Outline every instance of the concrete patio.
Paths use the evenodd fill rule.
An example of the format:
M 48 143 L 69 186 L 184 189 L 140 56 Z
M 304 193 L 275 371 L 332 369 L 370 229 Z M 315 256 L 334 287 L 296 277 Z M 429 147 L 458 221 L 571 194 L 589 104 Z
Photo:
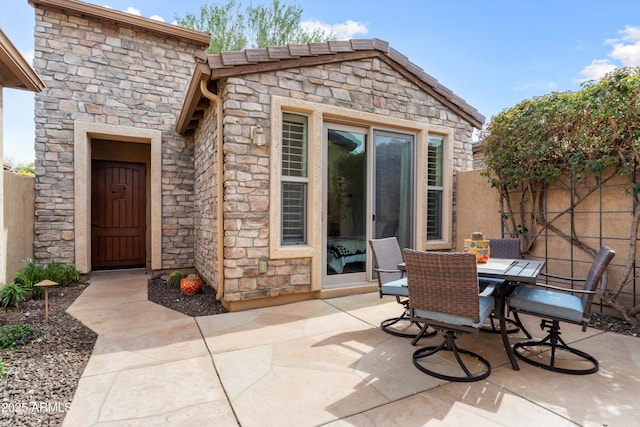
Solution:
M 578 347 L 600 360 L 600 372 L 586 376 L 571 376 L 548 372 L 522 363 L 520 372 L 510 367 L 499 335 L 481 333 L 479 337 L 465 336 L 460 339 L 462 346 L 480 353 L 493 364 L 489 379 L 471 384 L 445 382 L 420 373 L 411 362 L 412 347 L 408 339 L 390 336 L 378 328 L 381 319 L 397 315 L 399 307 L 393 298 L 380 299 L 376 293 L 324 300 L 314 300 L 282 306 L 193 318 L 147 301 L 147 278 L 142 271 L 92 273 L 91 284 L 67 311 L 99 334 L 92 356 L 82 376 L 64 426 L 157 426 L 161 425 L 208 426 L 390 426 L 528 426 L 627 426 L 637 424 L 640 414 L 636 397 L 640 396 L 640 339 L 591 329 L 584 333 L 577 327 L 563 327 L 563 337 L 569 342 L 580 340 Z M 536 319 L 523 319 L 534 335 L 541 333 Z M 511 335 L 512 343 L 522 339 L 523 334 Z

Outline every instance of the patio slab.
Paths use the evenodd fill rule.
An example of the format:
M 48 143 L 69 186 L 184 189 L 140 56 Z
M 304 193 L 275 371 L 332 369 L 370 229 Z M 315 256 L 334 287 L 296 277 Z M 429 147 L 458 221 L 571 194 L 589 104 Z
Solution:
M 563 337 L 600 359 L 600 371 L 594 375 L 572 376 L 548 372 L 520 362 L 521 371 L 511 369 L 499 335 L 485 333 L 460 337 L 459 344 L 483 355 L 492 365 L 491 377 L 476 383 L 450 383 L 423 374 L 412 365 L 410 340 L 385 334 L 378 326 L 381 319 L 398 315 L 401 309 L 393 298 L 380 299 L 377 293 L 295 303 L 278 307 L 192 318 L 146 301 L 147 276 L 142 272 L 115 272 L 92 275 L 91 284 L 68 311 L 100 334 L 63 425 L 67 426 L 210 425 L 223 426 L 375 426 L 386 425 L 473 426 L 514 425 L 631 425 L 637 421 L 636 396 L 640 395 L 640 339 L 591 329 L 585 334 L 577 327 L 563 327 Z M 523 321 L 535 337 L 541 334 L 537 319 L 524 316 Z M 419 345 L 435 344 L 439 338 L 423 339 Z M 509 336 L 513 343 L 525 338 L 521 333 Z

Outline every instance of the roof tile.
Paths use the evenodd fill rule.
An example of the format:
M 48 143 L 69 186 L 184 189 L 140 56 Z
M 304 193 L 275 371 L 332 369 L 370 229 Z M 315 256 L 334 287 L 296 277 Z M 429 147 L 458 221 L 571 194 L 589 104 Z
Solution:
M 372 41 L 374 45 L 374 49 L 378 50 L 385 53 L 388 53 L 390 47 L 388 42 L 375 38 Z
M 476 122 L 476 126 L 483 123 L 485 119 L 476 109 L 466 103 L 463 99 L 456 95 L 449 89 L 442 85 L 434 78 L 398 51 L 390 47 L 388 42 L 376 38 L 372 39 L 359 39 L 301 44 L 293 44 L 285 46 L 274 46 L 263 49 L 249 49 L 237 52 L 223 52 L 217 55 L 207 55 L 207 62 L 212 70 L 233 68 L 235 66 L 239 66 L 273 62 L 275 68 L 279 67 L 276 63 L 290 59 L 305 58 L 326 55 L 336 55 L 336 61 L 342 60 L 340 54 L 347 54 L 360 51 L 365 52 L 370 51 L 372 56 L 377 55 L 371 51 L 380 52 L 416 78 L 456 108 L 461 112 L 468 115 Z M 282 66 L 291 66 L 284 62 Z
M 269 57 L 273 59 L 289 59 L 296 56 L 291 53 L 290 47 L 285 46 L 275 46 L 269 47 L 267 49 Z
M 251 63 L 252 62 L 267 62 L 273 60 L 269 52 L 267 49 L 262 48 L 260 49 L 249 49 L 245 50 L 246 56 L 247 61 Z
M 353 39 L 350 41 L 351 45 L 354 50 L 375 50 L 374 39 Z
M 310 49 L 310 46 L 307 44 L 291 44 L 293 45 L 289 45 L 289 50 L 292 56 L 297 57 L 312 56 Z
M 220 54 L 222 62 L 225 66 L 245 65 L 249 63 L 245 51 L 233 51 L 229 52 L 221 52 Z
M 309 47 L 311 55 L 318 55 L 330 54 L 334 53 L 330 51 L 328 43 L 324 42 L 322 43 L 309 43 Z
M 336 53 L 341 52 L 350 52 L 354 51 L 349 40 L 335 40 L 333 41 L 329 41 L 329 48 L 331 51 Z
M 402 54 L 398 51 L 392 48 L 390 48 L 387 54 L 388 57 L 404 67 L 406 67 L 409 63 L 408 57 Z

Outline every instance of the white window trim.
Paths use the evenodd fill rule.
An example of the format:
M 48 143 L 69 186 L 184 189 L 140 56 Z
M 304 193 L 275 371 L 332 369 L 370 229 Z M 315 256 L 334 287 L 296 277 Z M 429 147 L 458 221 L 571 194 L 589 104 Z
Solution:
M 442 204 L 443 208 L 442 215 L 442 239 L 432 240 L 427 241 L 426 232 L 426 212 L 422 222 L 417 224 L 423 231 L 424 235 L 420 241 L 426 242 L 424 250 L 441 250 L 453 248 L 452 236 L 453 214 L 453 139 L 451 133 L 451 129 L 439 126 L 431 126 L 424 142 L 426 148 L 427 147 L 429 135 L 443 137 L 444 138 L 443 157 L 443 177 Z M 426 194 L 428 190 L 427 182 L 428 182 L 426 163 L 426 158 L 428 151 L 425 147 L 424 190 Z

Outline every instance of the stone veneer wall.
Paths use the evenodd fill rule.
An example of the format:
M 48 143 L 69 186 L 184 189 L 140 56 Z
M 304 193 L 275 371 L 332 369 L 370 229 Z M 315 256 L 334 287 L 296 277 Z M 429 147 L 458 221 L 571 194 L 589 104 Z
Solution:
M 195 62 L 193 57 L 196 47 L 182 40 L 100 20 L 74 16 L 35 7 L 35 51 L 34 68 L 46 84 L 46 89 L 35 96 L 36 144 L 36 183 L 34 257 L 38 262 L 60 261 L 66 263 L 74 263 L 74 125 L 76 121 L 162 130 L 162 268 L 175 268 L 193 266 L 193 196 L 194 184 L 193 161 L 193 144 L 175 132 L 175 123 Z
M 206 282 L 217 289 L 217 267 L 218 251 L 217 238 L 218 234 L 217 225 L 217 186 L 219 181 L 216 173 L 218 165 L 216 161 L 218 145 L 217 136 L 216 108 L 212 102 L 201 121 L 201 125 L 197 129 L 194 138 L 197 142 L 195 153 L 195 210 L 194 214 L 195 228 L 195 267 Z
M 224 114 L 225 199 L 224 203 L 225 283 L 225 301 L 237 301 L 307 292 L 311 292 L 311 262 L 309 258 L 276 260 L 269 260 L 268 274 L 258 274 L 258 261 L 269 259 L 268 238 L 270 226 L 277 227 L 269 224 L 269 140 L 264 148 L 251 144 L 251 129 L 259 118 L 269 136 L 270 99 L 275 95 L 357 110 L 381 115 L 443 126 L 453 129 L 454 172 L 472 169 L 473 160 L 471 140 L 472 126 L 405 79 L 383 61 L 373 59 L 252 75 L 227 79 L 220 92 L 223 100 Z

